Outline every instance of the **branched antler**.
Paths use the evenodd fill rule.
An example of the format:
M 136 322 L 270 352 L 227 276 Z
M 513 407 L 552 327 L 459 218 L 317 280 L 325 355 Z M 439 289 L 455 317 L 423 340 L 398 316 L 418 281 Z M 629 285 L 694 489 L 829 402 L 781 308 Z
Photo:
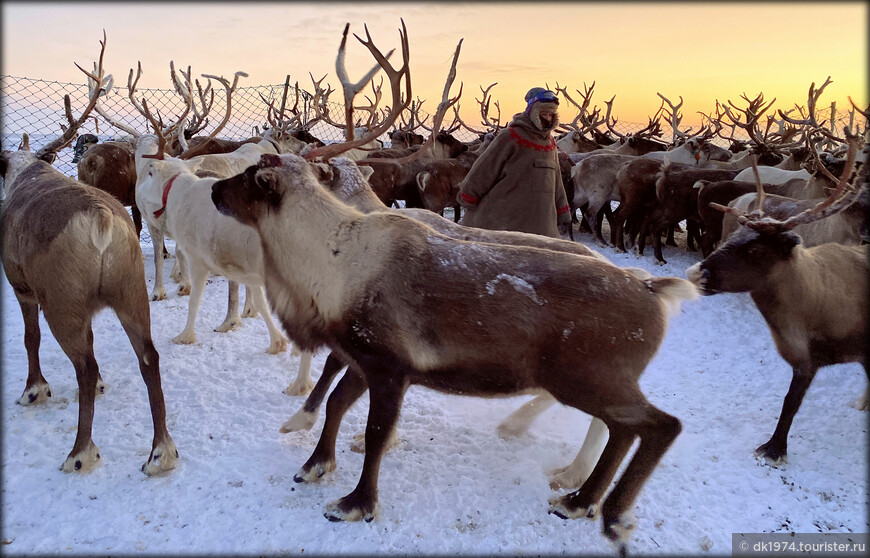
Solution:
M 40 158 L 45 158 L 50 153 L 55 153 L 73 142 L 79 128 L 89 116 L 96 105 L 103 89 L 104 82 L 108 87 L 112 82 L 112 76 L 104 76 L 103 61 L 106 44 L 106 33 L 103 29 L 103 39 L 100 43 L 101 49 L 97 65 L 93 73 L 86 71 L 76 63 L 74 63 L 88 78 L 88 83 L 93 82 L 101 86 L 89 88 L 90 95 L 88 104 L 77 120 L 72 116 L 71 103 L 69 95 L 64 95 L 64 111 L 69 125 L 59 137 L 40 148 L 35 155 Z
M 388 130 L 399 114 L 409 106 L 411 97 L 411 87 L 409 67 L 409 46 L 405 24 L 402 18 L 400 36 L 403 53 L 403 64 L 398 70 L 394 69 L 387 59 L 394 49 L 384 56 L 374 44 L 366 26 L 366 41 L 353 34 L 372 54 L 378 63 L 359 83 L 353 85 L 349 82 L 344 65 L 345 46 L 349 24 L 345 27 L 336 62 L 336 71 L 343 86 L 345 97 L 345 112 L 347 120 L 348 139 L 345 143 L 327 145 L 310 151 L 303 156 L 309 160 L 319 157 L 326 159 L 333 157 L 348 150 L 368 143 Z M 352 101 L 355 95 L 374 75 L 382 67 L 390 81 L 393 104 L 389 112 L 380 125 L 370 130 L 359 139 L 353 139 Z M 402 77 L 405 83 L 405 96 L 402 95 Z
M 781 232 L 790 230 L 799 225 L 806 224 L 829 217 L 846 209 L 856 201 L 861 193 L 860 179 L 856 177 L 855 182 L 860 184 L 850 184 L 850 178 L 854 170 L 856 161 L 856 155 L 863 141 L 859 136 L 850 135 L 845 139 L 849 146 L 844 170 L 839 179 L 833 178 L 837 185 L 829 196 L 811 208 L 805 210 L 782 221 L 764 216 L 763 211 L 764 191 L 757 167 L 757 158 L 753 154 L 751 160 L 757 188 L 756 208 L 753 212 L 746 214 L 729 207 L 710 202 L 710 206 L 718 210 L 735 215 L 739 223 L 762 232 Z

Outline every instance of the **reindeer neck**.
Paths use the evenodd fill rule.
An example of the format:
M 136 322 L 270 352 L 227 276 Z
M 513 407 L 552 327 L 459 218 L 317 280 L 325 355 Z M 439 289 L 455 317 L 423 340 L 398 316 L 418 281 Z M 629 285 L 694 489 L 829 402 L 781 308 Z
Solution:
M 326 190 L 287 193 L 279 210 L 260 222 L 260 233 L 263 240 L 267 288 L 270 282 L 283 283 L 283 288 L 272 290 L 287 298 L 278 301 L 294 319 L 305 321 L 318 316 L 327 322 L 339 319 L 342 311 L 342 300 L 348 300 L 347 293 L 367 283 L 371 270 L 377 269 L 377 261 L 390 251 L 388 246 L 380 246 L 377 237 L 358 234 L 365 215 L 331 197 Z

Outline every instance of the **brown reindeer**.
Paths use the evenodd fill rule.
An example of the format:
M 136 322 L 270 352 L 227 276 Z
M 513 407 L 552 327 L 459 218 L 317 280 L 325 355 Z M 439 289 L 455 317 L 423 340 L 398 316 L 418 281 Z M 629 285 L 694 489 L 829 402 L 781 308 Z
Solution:
M 866 167 L 851 185 L 849 181 L 860 140 L 851 137 L 848 164 L 834 192 L 826 199 L 803 212 L 783 220 L 772 219 L 759 211 L 737 216 L 743 226 L 705 260 L 687 269 L 686 275 L 705 294 L 748 292 L 767 323 L 779 353 L 792 366 L 793 376 L 776 428 L 769 441 L 757 448 L 756 455 L 776 464 L 787 462 L 787 438 L 793 420 L 818 369 L 831 364 L 860 362 L 868 373 L 866 355 L 869 263 L 866 248 L 831 243 L 809 248 L 803 247 L 801 237 L 791 231 L 799 225 L 828 218 L 850 206 L 862 193 L 861 183 L 867 180 Z M 766 196 L 759 178 L 756 182 L 759 199 Z M 723 211 L 738 214 L 733 209 L 717 206 Z
M 295 155 L 266 156 L 244 174 L 214 183 L 212 198 L 219 210 L 258 230 L 266 256 L 266 288 L 287 333 L 304 348 L 328 346 L 351 366 L 328 399 L 326 424 L 317 448 L 295 478 L 299 481 L 313 481 L 335 467 L 334 443 L 338 425 L 349 406 L 368 388 L 370 393 L 370 412 L 366 432 L 366 456 L 359 484 L 349 495 L 327 506 L 326 517 L 336 520 L 372 519 L 377 511 L 377 472 L 385 444 L 397 421 L 404 391 L 414 383 L 450 393 L 487 396 L 547 391 L 559 401 L 602 419 L 611 435 L 590 478 L 579 490 L 552 501 L 551 512 L 566 518 L 592 515 L 635 438 L 641 436 L 640 448 L 602 507 L 605 535 L 623 542 L 631 528 L 624 517 L 646 479 L 681 428 L 678 420 L 650 405 L 636 383 L 664 337 L 669 305 L 695 297 L 694 289 L 677 278 L 643 279 L 599 259 L 524 247 L 470 243 L 449 238 L 413 220 L 382 212 L 363 214 L 338 201 L 319 184 L 308 163 Z M 606 328 L 589 328 L 576 320 L 579 314 L 612 316 Z M 332 238 L 318 249 L 304 238 Z M 331 276 L 328 283 L 314 277 Z
M 149 475 L 173 469 L 178 455 L 165 423 L 165 406 L 161 385 L 158 354 L 151 339 L 149 306 L 140 247 L 129 214 L 114 197 L 65 175 L 46 162 L 55 159 L 57 151 L 72 141 L 77 130 L 97 102 L 95 93 L 81 116 L 73 121 L 68 95 L 65 100 L 70 125 L 63 135 L 34 153 L 30 152 L 26 136 L 20 151 L 3 153 L 0 157 L 0 173 L 9 191 L 0 219 L 0 238 L 4 271 L 20 305 L 25 325 L 25 346 L 28 357 L 28 376 L 24 392 L 18 402 L 24 406 L 43 402 L 51 395 L 50 386 L 42 374 L 38 354 L 41 336 L 38 316 L 40 309 L 55 338 L 74 366 L 79 390 L 78 430 L 73 447 L 61 468 L 65 472 L 88 472 L 99 464 L 100 453 L 92 438 L 95 395 L 104 388 L 93 350 L 92 317 L 106 306 L 115 312 L 133 347 L 148 391 L 154 430 L 151 453 L 141 469 Z M 102 58 L 105 48 L 105 33 L 99 63 L 92 77 L 99 83 L 103 82 Z
M 579 490 L 552 501 L 551 512 L 565 518 L 592 515 L 636 437 L 641 437 L 640 447 L 601 508 L 605 535 L 624 544 L 632 527 L 627 518 L 638 492 L 680 430 L 680 421 L 650 405 L 636 382 L 663 340 L 670 309 L 698 295 L 689 283 L 675 277 L 641 279 L 600 259 L 526 247 L 476 243 L 451 239 L 414 220 L 385 212 L 364 214 L 336 199 L 320 185 L 309 161 L 340 155 L 341 147 L 329 145 L 307 159 L 291 154 L 261 157 L 260 163 L 242 174 L 212 184 L 212 199 L 218 210 L 257 230 L 264 250 L 266 290 L 289 336 L 307 350 L 327 346 L 351 365 L 328 399 L 326 423 L 317 448 L 295 478 L 299 481 L 313 481 L 335 467 L 335 435 L 345 412 L 368 388 L 371 404 L 366 430 L 366 453 L 360 482 L 350 494 L 326 506 L 326 517 L 332 520 L 372 520 L 377 512 L 378 472 L 385 445 L 396 424 L 405 390 L 414 383 L 450 393 L 485 396 L 548 392 L 558 400 L 604 420 L 611 435 L 592 474 Z M 401 77 L 407 76 L 407 39 L 403 21 L 402 37 L 405 66 L 393 71 L 370 41 L 363 41 L 390 75 L 395 105 L 399 106 Z M 588 327 L 577 316 L 605 315 L 617 317 L 606 328 Z M 364 180 L 359 170 L 343 179 L 352 183 Z

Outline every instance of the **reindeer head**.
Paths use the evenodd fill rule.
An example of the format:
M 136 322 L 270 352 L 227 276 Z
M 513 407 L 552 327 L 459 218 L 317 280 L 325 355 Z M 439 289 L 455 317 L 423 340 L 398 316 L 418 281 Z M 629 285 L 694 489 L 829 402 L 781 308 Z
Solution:
M 781 221 L 764 216 L 764 193 L 754 155 L 752 161 L 757 187 L 756 209 L 750 213 L 741 213 L 729 207 L 711 203 L 711 207 L 736 215 L 739 223 L 743 226 L 730 236 L 725 243 L 708 256 L 705 260 L 689 268 L 685 274 L 705 296 L 723 292 L 752 292 L 765 284 L 764 279 L 772 273 L 774 269 L 791 261 L 795 250 L 800 248 L 802 238 L 791 230 L 798 225 L 820 220 L 844 210 L 861 199 L 864 204 L 868 197 L 866 179 L 859 174 L 850 182 L 855 165 L 855 157 L 860 143 L 854 135 L 850 140 L 850 147 L 846 166 L 833 193 L 814 207 Z

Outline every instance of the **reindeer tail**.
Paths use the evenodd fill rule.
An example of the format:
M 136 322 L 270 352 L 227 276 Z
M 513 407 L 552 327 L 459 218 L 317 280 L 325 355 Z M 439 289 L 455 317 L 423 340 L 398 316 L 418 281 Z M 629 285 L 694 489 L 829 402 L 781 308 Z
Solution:
M 111 243 L 113 238 L 113 232 L 115 216 L 110 208 L 102 204 L 97 204 L 95 210 L 92 214 L 90 237 L 93 244 L 98 250 L 101 256 Z
M 644 280 L 644 282 L 650 290 L 657 295 L 666 309 L 669 316 L 673 316 L 679 312 L 680 306 L 682 301 L 696 300 L 701 295 L 694 284 L 684 279 L 675 277 L 657 277 Z

